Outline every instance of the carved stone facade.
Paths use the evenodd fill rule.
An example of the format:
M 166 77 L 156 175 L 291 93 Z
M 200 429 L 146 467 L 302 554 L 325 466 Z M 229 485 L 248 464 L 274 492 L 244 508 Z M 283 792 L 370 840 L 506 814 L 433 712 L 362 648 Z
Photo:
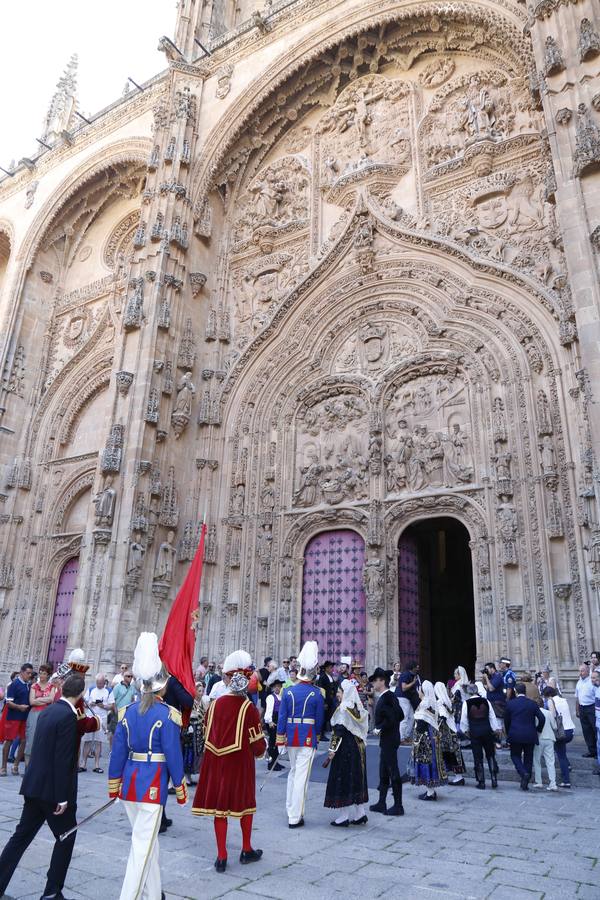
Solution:
M 595 411 L 600 393 L 600 204 L 600 19 L 594 0 L 455 4 L 312 0 L 227 4 L 181 0 L 174 39 L 183 59 L 164 41 L 168 72 L 79 129 L 70 117 L 75 89 L 73 63 L 52 105 L 46 136 L 51 149 L 0 183 L 0 463 L 0 673 L 29 657 L 41 660 L 48 651 L 58 579 L 64 563 L 79 554 L 78 586 L 71 613 L 68 647 L 85 645 L 91 665 L 111 670 L 130 655 L 140 629 L 161 627 L 197 544 L 199 522 L 209 522 L 201 603 L 201 650 L 217 657 L 240 643 L 256 653 L 290 653 L 300 645 L 304 548 L 321 531 L 350 528 L 366 542 L 360 578 L 367 616 L 367 665 L 394 661 L 399 646 L 397 544 L 410 523 L 447 515 L 464 523 L 470 537 L 478 660 L 506 654 L 528 669 L 548 660 L 567 682 L 600 639 L 600 516 L 597 498 L 600 421 Z

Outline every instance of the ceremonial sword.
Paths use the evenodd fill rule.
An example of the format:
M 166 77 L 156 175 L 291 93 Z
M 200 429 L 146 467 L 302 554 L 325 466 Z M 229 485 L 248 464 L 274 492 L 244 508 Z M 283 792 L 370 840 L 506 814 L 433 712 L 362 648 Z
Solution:
M 62 842 L 72 834 L 95 817 L 111 806 L 119 798 L 114 797 L 102 806 L 94 811 L 89 815 L 70 829 L 59 836 L 59 840 Z

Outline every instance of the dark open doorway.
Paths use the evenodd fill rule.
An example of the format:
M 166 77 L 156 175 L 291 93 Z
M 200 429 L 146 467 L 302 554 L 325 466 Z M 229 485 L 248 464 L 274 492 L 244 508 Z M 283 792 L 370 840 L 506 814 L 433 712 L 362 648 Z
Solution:
M 447 682 L 457 665 L 463 665 L 473 678 L 476 656 L 476 644 L 471 553 L 467 529 L 457 520 L 447 517 L 439 517 L 415 523 L 404 530 L 399 543 L 399 652 L 403 666 L 418 660 L 422 677 Z

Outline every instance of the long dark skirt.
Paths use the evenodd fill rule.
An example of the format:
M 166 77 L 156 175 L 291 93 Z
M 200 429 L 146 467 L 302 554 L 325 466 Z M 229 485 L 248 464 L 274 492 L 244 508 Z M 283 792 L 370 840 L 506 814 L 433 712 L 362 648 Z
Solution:
M 428 788 L 434 788 L 447 783 L 447 775 L 441 748 L 440 736 L 438 731 L 423 721 L 416 721 L 413 747 L 413 769 L 412 784 L 422 785 Z
M 460 745 L 458 735 L 450 729 L 445 719 L 440 717 L 439 731 L 441 748 L 446 771 L 460 775 L 465 774 L 466 770 Z
M 334 729 L 334 736 L 341 738 L 341 742 L 330 765 L 325 798 L 323 806 L 331 808 L 343 808 L 351 805 L 367 803 L 369 798 L 367 785 L 365 744 L 347 730 L 344 726 L 336 725 Z

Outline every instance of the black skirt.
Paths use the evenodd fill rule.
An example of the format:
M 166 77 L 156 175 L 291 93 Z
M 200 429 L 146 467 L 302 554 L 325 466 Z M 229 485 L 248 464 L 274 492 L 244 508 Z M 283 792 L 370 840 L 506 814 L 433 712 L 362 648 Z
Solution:
M 330 764 L 324 806 L 331 808 L 342 808 L 355 804 L 363 804 L 369 802 L 366 771 L 366 760 L 365 743 L 350 733 L 343 725 L 334 725 L 334 737 L 341 738 L 341 742 Z

